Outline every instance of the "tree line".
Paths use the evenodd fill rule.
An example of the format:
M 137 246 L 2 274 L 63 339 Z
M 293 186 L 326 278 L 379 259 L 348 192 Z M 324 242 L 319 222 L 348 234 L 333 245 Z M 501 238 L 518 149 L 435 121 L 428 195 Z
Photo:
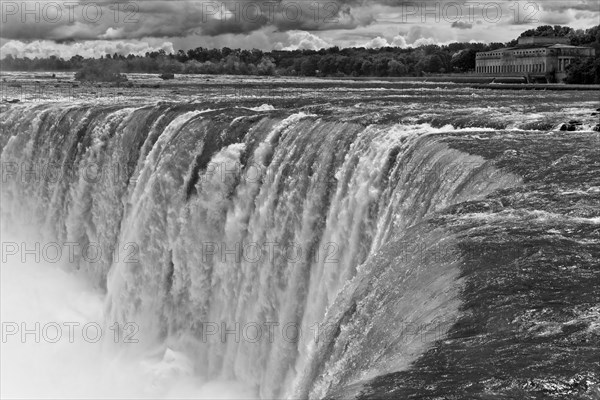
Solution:
M 164 50 L 148 52 L 144 55 L 107 54 L 99 58 L 87 58 L 77 55 L 67 60 L 54 56 L 46 58 L 15 58 L 9 55 L 2 61 L 3 70 L 34 71 L 77 71 L 76 78 L 80 80 L 125 80 L 127 73 L 192 74 L 266 75 L 339 77 L 395 77 L 447 73 L 466 73 L 474 71 L 477 52 L 516 46 L 517 40 L 506 43 L 452 43 L 448 45 L 426 45 L 416 48 L 385 47 L 376 49 L 364 48 L 344 48 L 334 47 L 318 50 L 295 50 L 287 51 L 277 50 L 266 52 L 256 49 L 249 50 L 225 48 L 218 49 L 198 48 L 167 54 Z M 596 58 L 571 65 L 568 81 L 575 83 L 600 83 L 600 25 L 584 31 L 560 26 L 541 26 L 533 30 L 525 31 L 521 36 L 552 36 L 569 37 L 571 45 L 596 47 Z

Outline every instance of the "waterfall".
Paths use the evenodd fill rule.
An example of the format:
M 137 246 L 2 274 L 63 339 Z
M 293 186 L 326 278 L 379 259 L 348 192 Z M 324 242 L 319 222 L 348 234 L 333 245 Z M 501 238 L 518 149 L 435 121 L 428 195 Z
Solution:
M 439 134 L 453 127 L 434 128 L 426 124 L 363 125 L 310 114 L 233 109 L 203 110 L 191 105 L 160 103 L 154 106 L 44 105 L 15 106 L 1 114 L 2 225 L 35 225 L 45 237 L 60 243 L 76 243 L 72 269 L 106 292 L 106 321 L 135 322 L 148 350 L 163 348 L 184 354 L 193 364 L 196 373 L 207 378 L 238 380 L 254 388 L 260 397 L 322 397 L 337 386 L 406 367 L 431 341 L 400 342 L 394 335 L 406 321 L 452 321 L 459 313 L 458 255 L 440 260 L 403 253 L 406 243 L 426 243 L 426 247 L 453 245 L 452 235 L 440 229 L 428 229 L 419 223 L 435 212 L 457 202 L 484 197 L 492 191 L 516 184 L 516 177 L 496 170 L 487 160 L 450 149 Z M 93 243 L 100 256 L 91 258 L 83 251 Z M 409 307 L 424 304 L 418 311 Z

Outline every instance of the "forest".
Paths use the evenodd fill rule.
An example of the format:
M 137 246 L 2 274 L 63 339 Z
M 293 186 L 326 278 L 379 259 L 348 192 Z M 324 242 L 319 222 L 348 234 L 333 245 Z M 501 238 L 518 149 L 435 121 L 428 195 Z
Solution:
M 173 74 L 218 74 L 339 77 L 388 77 L 421 76 L 432 74 L 467 73 L 474 71 L 477 52 L 516 46 L 517 39 L 507 43 L 453 43 L 441 46 L 427 45 L 415 48 L 384 47 L 375 49 L 359 47 L 347 48 L 332 47 L 327 49 L 315 50 L 269 51 L 223 48 L 219 49 L 197 48 L 170 54 L 163 51 L 151 52 L 141 55 L 106 54 L 100 58 L 86 58 L 76 55 L 67 60 L 54 56 L 47 58 L 13 58 L 10 54 L 1 61 L 3 71 L 77 71 L 76 79 L 86 81 L 117 81 L 126 80 L 126 73 L 157 73 L 166 76 Z M 523 32 L 520 36 L 550 36 L 569 37 L 571 45 L 595 47 L 596 58 L 572 64 L 569 69 L 568 83 L 600 83 L 600 25 L 586 30 L 575 30 L 569 27 L 547 25 Z

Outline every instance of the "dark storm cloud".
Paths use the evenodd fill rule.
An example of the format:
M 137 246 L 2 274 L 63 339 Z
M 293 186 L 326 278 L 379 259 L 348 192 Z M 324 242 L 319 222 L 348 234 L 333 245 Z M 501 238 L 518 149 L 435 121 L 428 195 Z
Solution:
M 578 19 L 584 19 L 597 20 L 600 16 L 600 0 L 550 0 L 548 1 L 520 2 L 520 12 L 514 14 L 513 18 L 509 19 L 507 22 L 513 25 L 536 25 L 551 24 L 568 25 L 575 22 Z M 507 11 L 513 11 L 515 7 L 510 7 Z
M 175 0 L 155 1 L 151 0 L 127 1 L 81 2 L 77 5 L 71 2 L 58 2 L 50 0 L 29 2 L 26 11 L 21 1 L 2 1 L 2 27 L 0 34 L 1 38 L 28 40 L 38 39 L 63 40 L 124 39 L 137 39 L 145 37 L 183 37 L 192 34 L 210 35 L 249 33 L 270 25 L 281 31 L 296 30 L 315 30 L 352 29 L 372 23 L 375 19 L 367 13 L 356 15 L 350 5 L 338 0 L 297 1 L 283 0 L 276 1 L 260 0 L 213 1 Z
M 429 1 L 393 0 L 239 0 L 222 2 L 207 0 L 80 0 L 77 6 L 67 5 L 76 3 L 65 0 L 12 1 L 2 0 L 0 13 L 1 17 L 0 37 L 4 39 L 33 40 L 51 40 L 59 42 L 89 40 L 133 40 L 147 38 L 182 38 L 195 36 L 212 37 L 230 34 L 250 34 L 268 29 L 280 32 L 307 31 L 315 33 L 336 30 L 365 29 L 375 37 L 381 34 L 376 25 L 389 14 L 388 23 L 400 23 L 423 24 L 436 29 L 441 24 L 456 31 L 472 29 L 475 24 L 490 23 L 489 19 L 483 19 L 482 12 L 487 5 L 502 4 L 504 19 L 492 23 L 498 25 L 511 25 L 532 24 L 525 7 L 512 18 L 514 0 L 481 0 L 468 3 L 474 7 L 475 18 L 468 18 L 467 6 L 456 11 L 450 4 L 461 4 L 465 2 L 453 0 Z M 600 0 L 530 1 L 521 0 L 520 5 L 533 4 L 539 8 L 535 23 L 568 23 L 578 18 L 581 13 L 597 17 Z M 431 9 L 445 10 L 441 20 L 431 15 Z M 21 6 L 27 2 L 28 11 L 24 13 Z
M 472 29 L 473 25 L 473 24 L 465 22 L 459 21 L 457 22 L 453 22 L 451 25 L 452 28 L 463 29 Z
M 539 4 L 545 11 L 556 12 L 560 12 L 568 10 L 585 11 L 596 12 L 600 12 L 600 0 L 581 0 L 559 1 L 554 1 L 550 0 L 550 1 L 539 2 Z

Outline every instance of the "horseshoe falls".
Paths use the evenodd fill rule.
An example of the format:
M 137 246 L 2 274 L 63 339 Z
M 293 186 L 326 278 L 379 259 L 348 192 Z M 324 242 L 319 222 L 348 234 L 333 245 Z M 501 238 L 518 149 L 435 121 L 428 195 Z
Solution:
M 511 227 L 542 224 L 562 218 L 562 222 L 597 230 L 597 214 L 567 213 L 518 206 L 513 194 L 533 179 L 508 160 L 520 140 L 555 140 L 552 126 L 543 127 L 555 110 L 540 110 L 538 121 L 504 111 L 494 115 L 474 103 L 464 107 L 474 115 L 466 125 L 466 113 L 379 115 L 374 121 L 366 118 L 355 108 L 333 102 L 322 107 L 263 107 L 178 101 L 150 102 L 37 102 L 12 105 L 1 112 L 3 290 L 20 305 L 32 300 L 14 287 L 22 287 L 38 296 L 32 307 L 46 306 L 55 313 L 36 315 L 42 326 L 56 322 L 66 334 L 65 322 L 75 314 L 102 330 L 99 343 L 64 343 L 46 359 L 75 352 L 89 364 L 83 368 L 111 388 L 64 384 L 63 397 L 83 395 L 218 398 L 356 398 L 394 392 L 383 378 L 418 369 L 414 367 L 458 330 L 470 311 L 473 276 L 486 268 L 479 252 L 469 253 L 466 244 L 476 242 L 481 250 L 492 236 Z M 17 314 L 7 309 L 15 325 L 2 333 L 9 342 L 24 330 Z M 584 129 L 577 133 L 594 145 L 594 133 Z M 470 322 L 487 326 L 496 316 Z M 593 183 L 579 189 L 593 197 Z M 465 270 L 476 258 L 480 270 Z M 500 260 L 530 257 L 511 253 Z M 129 378 L 115 378 L 115 368 Z M 588 99 L 581 99 L 581 110 L 590 104 Z M 35 265 L 36 250 L 43 261 Z M 499 304 L 496 297 L 485 304 Z

